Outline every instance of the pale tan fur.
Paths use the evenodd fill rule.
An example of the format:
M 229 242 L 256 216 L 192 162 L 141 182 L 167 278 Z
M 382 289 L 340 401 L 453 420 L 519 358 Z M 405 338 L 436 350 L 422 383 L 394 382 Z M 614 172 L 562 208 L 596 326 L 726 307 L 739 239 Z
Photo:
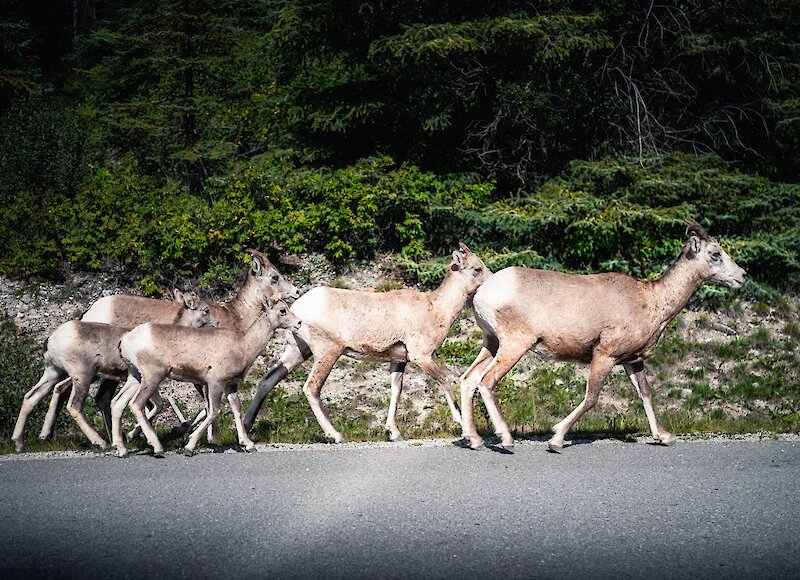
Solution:
M 744 283 L 745 273 L 695 221 L 687 220 L 692 235 L 675 264 L 657 281 L 640 281 L 622 274 L 573 275 L 525 268 L 507 268 L 493 275 L 476 294 L 473 303 L 476 319 L 484 334 L 483 347 L 477 358 L 461 378 L 463 435 L 474 449 L 484 443 L 476 431 L 473 418 L 473 398 L 476 387 L 480 392 L 495 430 L 505 447 L 513 445 L 513 439 L 501 412 L 493 388 L 529 349 L 559 360 L 589 363 L 590 368 L 585 398 L 576 409 L 554 427 L 549 446 L 552 451 L 562 449 L 565 434 L 581 415 L 596 404 L 603 381 L 615 365 L 621 364 L 641 397 L 654 440 L 663 444 L 670 444 L 675 437 L 660 426 L 653 411 L 650 387 L 645 376 L 643 363 L 652 353 L 667 324 L 678 314 L 704 280 L 712 280 L 737 289 Z
M 71 381 L 72 391 L 68 404 L 68 411 L 91 443 L 103 447 L 108 445 L 87 420 L 83 410 L 85 400 L 91 383 L 97 375 L 118 381 L 123 380 L 127 373 L 127 366 L 121 358 L 118 347 L 120 340 L 130 329 L 102 323 L 81 321 L 69 321 L 59 326 L 48 338 L 45 356 L 45 371 L 37 384 L 26 393 L 12 437 L 17 452 L 24 452 L 24 431 L 27 420 L 36 405 L 52 389 L 67 390 Z M 175 304 L 181 305 L 168 320 L 170 324 L 199 327 L 211 325 L 212 321 L 208 304 L 199 300 L 196 294 L 184 294 L 175 289 Z M 155 408 L 160 410 L 160 400 L 156 399 Z
M 299 297 L 299 290 L 281 274 L 265 255 L 253 249 L 247 249 L 252 256 L 251 265 L 244 283 L 233 300 L 227 303 L 210 305 L 212 317 L 218 327 L 246 330 L 258 316 L 263 297 L 279 294 L 285 299 L 290 300 Z M 173 319 L 180 307 L 166 301 L 130 295 L 113 295 L 102 298 L 95 302 L 83 316 L 82 320 L 109 324 L 130 328 L 149 322 L 165 322 Z M 117 384 L 115 380 L 103 380 L 98 390 L 97 402 L 110 430 L 110 401 Z M 58 385 L 54 392 L 40 438 L 48 438 L 52 432 L 59 403 Z M 202 420 L 205 412 L 201 412 L 185 429 Z M 237 395 L 233 404 L 241 406 Z M 209 432 L 210 439 L 214 439 L 213 433 Z
M 395 419 L 397 404 L 402 388 L 403 369 L 406 362 L 412 362 L 434 379 L 444 393 L 455 421 L 460 423 L 461 418 L 455 401 L 452 382 L 433 357 L 433 353 L 443 342 L 450 326 L 469 298 L 491 273 L 479 258 L 462 244 L 460 251 L 455 252 L 446 276 L 439 288 L 429 293 L 407 289 L 380 293 L 320 287 L 307 292 L 292 307 L 292 311 L 304 322 L 290 339 L 279 364 L 270 371 L 280 367 L 283 371 L 278 380 L 312 354 L 315 360 L 303 390 L 316 417 L 326 436 L 336 442 L 344 441 L 344 437 L 332 424 L 320 396 L 321 390 L 335 362 L 343 355 L 382 362 L 392 363 L 392 379 L 391 400 L 386 425 L 393 441 L 401 438 Z M 260 398 L 247 413 L 251 425 L 264 393 L 259 391 Z
M 243 332 L 228 328 L 214 328 L 196 329 L 148 323 L 137 327 L 123 337 L 120 343 L 121 356 L 129 366 L 128 379 L 118 395 L 112 400 L 112 438 L 120 457 L 128 454 L 121 432 L 121 415 L 128 403 L 149 443 L 153 446 L 155 455 L 163 455 L 164 449 L 145 413 L 145 403 L 156 394 L 161 383 L 166 378 L 188 381 L 208 386 L 208 414 L 192 433 L 186 447 L 187 454 L 192 454 L 201 435 L 219 415 L 222 396 L 226 392 L 229 402 L 235 396 L 238 383 L 264 349 L 276 328 L 299 329 L 299 320 L 293 315 L 284 301 L 271 302 L 265 298 L 265 307 L 260 315 L 247 330 Z M 234 410 L 234 417 L 240 444 L 250 451 L 255 447 L 243 427 L 240 408 L 231 405 Z

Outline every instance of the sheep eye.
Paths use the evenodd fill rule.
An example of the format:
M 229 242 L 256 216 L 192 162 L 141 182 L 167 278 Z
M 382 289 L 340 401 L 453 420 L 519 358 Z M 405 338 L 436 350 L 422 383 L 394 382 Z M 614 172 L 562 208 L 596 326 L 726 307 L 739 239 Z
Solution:
M 277 275 L 273 275 L 272 277 L 272 281 L 273 283 L 277 283 L 279 279 L 279 276 Z
M 474 275 L 476 276 L 481 274 L 483 270 L 482 268 L 478 267 L 476 268 L 474 268 Z
M 281 309 L 280 312 L 281 316 L 285 316 L 287 314 L 287 310 L 285 309 Z
M 721 258 L 721 253 L 716 251 L 714 252 L 713 252 L 711 256 L 714 261 L 719 261 Z

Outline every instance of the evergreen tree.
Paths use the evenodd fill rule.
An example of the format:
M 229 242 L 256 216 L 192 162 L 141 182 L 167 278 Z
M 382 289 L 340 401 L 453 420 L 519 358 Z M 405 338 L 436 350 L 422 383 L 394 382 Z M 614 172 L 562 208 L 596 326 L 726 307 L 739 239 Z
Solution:
M 75 73 L 70 86 L 88 105 L 87 111 L 102 129 L 112 158 L 124 151 L 135 151 L 145 171 L 183 180 L 194 194 L 200 194 L 207 177 L 252 144 L 242 142 L 242 127 L 247 125 L 248 105 L 254 88 L 250 74 L 257 28 L 261 23 L 261 1 L 244 2 L 201 0 L 139 0 L 135 2 L 110 2 L 98 16 L 100 23 L 90 33 L 78 39 L 74 57 Z

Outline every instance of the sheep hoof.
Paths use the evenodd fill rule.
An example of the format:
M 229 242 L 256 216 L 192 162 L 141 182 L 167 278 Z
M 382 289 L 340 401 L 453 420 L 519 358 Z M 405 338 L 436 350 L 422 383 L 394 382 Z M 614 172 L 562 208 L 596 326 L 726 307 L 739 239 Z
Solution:
M 548 441 L 548 451 L 552 453 L 560 454 L 563 450 L 563 444 L 557 444 L 550 441 Z
M 116 457 L 121 458 L 127 458 L 128 456 L 128 452 L 126 451 L 120 451 L 118 450 L 116 454 Z
M 502 443 L 498 446 L 502 449 L 504 449 L 509 451 L 513 450 L 513 449 L 515 445 L 513 441 L 510 443 Z
M 248 453 L 256 453 L 257 451 L 257 449 L 254 444 L 252 447 L 244 449 Z
M 476 442 L 470 441 L 469 446 L 469 448 L 476 451 L 485 450 L 486 448 L 484 441 L 480 440 L 482 441 Z
M 671 446 L 677 442 L 677 438 L 671 434 L 667 434 L 660 437 L 656 442 L 658 445 L 665 446 Z
M 14 440 L 15 445 L 15 449 L 16 453 L 23 453 L 25 450 L 24 443 Z
M 183 450 L 183 452 L 184 456 L 189 457 L 191 457 L 195 455 L 196 453 L 194 450 L 187 447 L 186 446 Z
M 398 442 L 403 441 L 403 437 L 402 435 L 399 435 L 395 436 L 390 436 L 390 441 L 394 442 Z
M 158 452 L 154 451 L 152 455 L 152 457 L 161 459 L 165 458 L 165 453 L 164 451 L 160 451 Z

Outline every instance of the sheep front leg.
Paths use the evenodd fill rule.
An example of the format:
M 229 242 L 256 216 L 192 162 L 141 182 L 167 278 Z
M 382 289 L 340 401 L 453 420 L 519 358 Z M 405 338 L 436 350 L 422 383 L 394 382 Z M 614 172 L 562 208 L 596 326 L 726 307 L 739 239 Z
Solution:
M 643 361 L 638 363 L 628 364 L 624 365 L 625 370 L 631 382 L 641 398 L 651 431 L 652 436 L 655 442 L 665 445 L 669 445 L 675 442 L 675 436 L 663 429 L 659 423 L 655 414 L 652 404 L 652 395 L 651 388 L 645 374 Z
M 586 394 L 582 402 L 564 419 L 552 428 L 554 435 L 548 442 L 548 449 L 553 452 L 560 453 L 563 448 L 565 434 L 584 413 L 596 405 L 603 382 L 610 372 L 615 363 L 614 359 L 596 353 L 592 359 L 587 384 Z
M 315 355 L 316 359 L 306 382 L 303 387 L 303 391 L 318 422 L 327 437 L 337 443 L 342 443 L 346 442 L 344 437 L 333 425 L 329 417 L 327 410 L 322 403 L 320 393 L 323 385 L 335 363 L 338 359 L 341 353 L 338 351 L 323 353 L 320 357 Z
M 222 396 L 225 388 L 220 385 L 216 385 L 208 384 L 208 404 L 206 417 L 191 434 L 189 440 L 184 448 L 184 455 L 191 456 L 195 454 L 195 449 L 202 435 L 220 414 Z
M 402 392 L 404 371 L 406 363 L 401 362 L 397 363 L 391 363 L 390 368 L 391 394 L 390 402 L 385 427 L 390 434 L 390 441 L 401 441 L 403 437 L 396 424 L 396 415 L 399 399 Z
M 247 452 L 256 452 L 255 443 L 249 437 L 244 425 L 242 413 L 242 407 L 238 392 L 238 385 L 230 385 L 225 388 L 225 393 L 233 414 L 239 444 L 244 447 Z

